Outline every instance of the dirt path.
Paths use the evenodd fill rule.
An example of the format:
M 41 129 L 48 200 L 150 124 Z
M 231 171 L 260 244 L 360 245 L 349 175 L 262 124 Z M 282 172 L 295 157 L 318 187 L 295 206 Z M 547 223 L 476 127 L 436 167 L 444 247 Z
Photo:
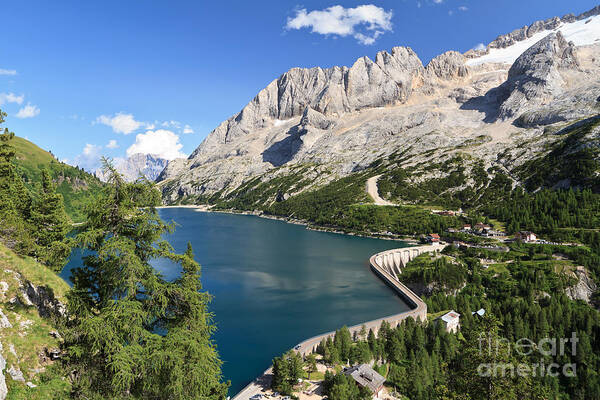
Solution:
M 374 205 L 387 206 L 394 206 L 395 204 L 384 199 L 380 197 L 378 191 L 377 182 L 381 175 L 376 176 L 372 177 L 367 180 L 366 187 L 367 193 L 371 196 L 374 201 Z

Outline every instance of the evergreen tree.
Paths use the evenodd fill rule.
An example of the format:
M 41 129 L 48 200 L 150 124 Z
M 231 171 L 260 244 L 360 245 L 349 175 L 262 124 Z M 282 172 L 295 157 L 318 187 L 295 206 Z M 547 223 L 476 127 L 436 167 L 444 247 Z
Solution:
M 337 351 L 341 359 L 341 361 L 346 362 L 350 357 L 350 349 L 352 344 L 352 340 L 351 335 L 349 330 L 345 325 L 341 329 L 336 332 L 334 339 L 334 344 Z
M 35 242 L 37 246 L 36 254 L 41 262 L 57 271 L 62 270 L 70 254 L 71 249 L 65 239 L 70 227 L 69 221 L 65 211 L 62 195 L 56 193 L 56 189 L 48 170 L 44 169 L 42 172 L 42 181 L 38 199 L 33 204 L 31 215 L 32 231 Z
M 0 222 L 0 239 L 5 245 L 21 254 L 28 254 L 35 247 L 30 237 L 29 232 L 28 219 L 30 215 L 31 199 L 29 193 L 25 187 L 20 176 L 18 176 L 13 163 L 15 156 L 15 151 L 10 142 L 14 137 L 14 133 L 9 131 L 8 128 L 4 128 L 0 134 Z M 4 123 L 7 114 L 0 110 L 0 124 Z
M 131 184 L 125 183 L 109 162 L 104 161 L 109 180 L 104 193 L 95 203 L 88 206 L 86 223 L 76 237 L 76 244 L 90 254 L 84 258 L 84 266 L 73 271 L 73 289 L 67 294 L 70 317 L 65 330 L 66 364 L 72 372 L 73 395 L 77 398 L 145 399 L 225 399 L 227 385 L 221 382 L 221 363 L 211 338 L 214 328 L 207 308 L 208 294 L 200 292 L 200 269 L 193 259 L 191 246 L 184 255 L 175 254 L 169 244 L 160 237 L 173 229 L 160 219 L 155 208 L 158 192 L 151 183 L 142 180 Z M 167 258 L 182 265 L 183 275 L 174 282 L 167 282 L 151 267 L 151 261 L 158 258 Z
M 303 362 L 301 356 L 293 350 L 290 350 L 281 357 L 277 357 L 273 359 L 273 376 L 271 384 L 272 389 L 284 394 L 288 395 L 292 394 L 293 388 L 296 385 L 303 374 Z
M 306 365 L 306 369 L 308 376 L 309 381 L 311 377 L 311 373 L 317 372 L 316 355 L 312 353 L 306 357 L 306 362 L 305 360 Z

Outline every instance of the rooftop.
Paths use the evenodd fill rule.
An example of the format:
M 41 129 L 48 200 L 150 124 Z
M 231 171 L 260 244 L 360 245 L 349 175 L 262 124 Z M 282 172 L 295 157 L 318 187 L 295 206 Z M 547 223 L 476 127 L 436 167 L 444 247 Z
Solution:
M 344 373 L 350 376 L 361 386 L 366 387 L 374 393 L 378 391 L 385 381 L 385 378 L 378 373 L 374 370 L 367 364 L 362 364 L 349 368 Z
M 440 317 L 444 322 L 449 323 L 459 318 L 460 316 L 460 314 L 453 310 L 451 310 L 451 311 L 445 314 L 441 317 Z

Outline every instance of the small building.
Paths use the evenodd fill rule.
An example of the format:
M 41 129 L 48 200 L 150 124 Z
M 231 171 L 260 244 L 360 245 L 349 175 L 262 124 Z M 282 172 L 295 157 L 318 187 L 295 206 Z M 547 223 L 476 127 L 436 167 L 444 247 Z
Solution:
M 360 365 L 349 368 L 344 371 L 344 374 L 353 378 L 357 385 L 364 387 L 370 390 L 373 394 L 373 398 L 376 399 L 380 396 L 385 380 L 385 378 L 378 373 L 372 368 L 367 364 L 360 364 Z
M 515 234 L 515 238 L 524 242 L 534 242 L 537 240 L 537 236 L 532 232 L 528 231 L 520 231 Z
M 464 232 L 472 231 L 471 230 L 471 225 L 469 224 L 464 224 L 462 230 Z
M 438 318 L 445 326 L 446 331 L 449 332 L 456 333 L 460 327 L 460 314 L 453 310 Z
M 432 243 L 438 243 L 440 242 L 440 238 L 439 234 L 434 233 L 430 233 L 426 238 L 427 242 Z
M 474 227 L 473 230 L 477 231 L 478 232 L 483 232 L 489 230 L 491 230 L 491 226 L 486 224 L 481 223 L 477 223 Z

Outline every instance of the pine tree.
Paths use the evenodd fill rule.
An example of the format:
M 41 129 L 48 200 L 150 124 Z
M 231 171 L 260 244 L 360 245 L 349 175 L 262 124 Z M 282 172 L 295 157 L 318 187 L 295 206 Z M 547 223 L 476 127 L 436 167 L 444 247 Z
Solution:
M 110 181 L 104 193 L 95 203 L 88 206 L 87 221 L 75 239 L 77 245 L 91 254 L 84 258 L 84 266 L 73 271 L 73 289 L 67 294 L 70 317 L 65 330 L 66 364 L 72 372 L 73 394 L 75 398 L 148 399 L 181 399 L 198 398 L 215 400 L 225 398 L 227 386 L 221 382 L 221 363 L 211 338 L 214 329 L 211 316 L 207 309 L 209 296 L 201 291 L 199 280 L 200 269 L 193 259 L 191 248 L 183 255 L 175 254 L 169 244 L 160 237 L 173 229 L 161 221 L 155 208 L 158 192 L 150 182 L 140 181 L 131 184 L 125 183 L 109 162 L 105 161 L 105 169 Z M 182 265 L 182 277 L 174 282 L 167 282 L 151 267 L 151 261 L 158 258 L 166 258 Z
M 14 137 L 14 133 L 4 128 L 0 134 L 0 222 L 0 240 L 6 245 L 21 254 L 29 254 L 34 245 L 30 238 L 27 220 L 30 214 L 31 198 L 20 177 L 17 175 L 13 161 L 15 157 L 15 151 L 10 142 Z M 0 111 L 0 124 L 5 122 L 6 113 Z
M 313 352 L 306 357 L 306 369 L 308 376 L 309 381 L 311 377 L 311 373 L 317 372 L 316 356 Z
M 66 235 L 70 228 L 69 221 L 65 211 L 62 195 L 56 193 L 56 189 L 48 170 L 44 169 L 42 172 L 42 181 L 38 199 L 33 204 L 31 215 L 31 222 L 34 229 L 32 231 L 37 248 L 38 259 L 43 263 L 57 271 L 62 270 L 70 254 L 71 249 L 66 240 Z
M 350 349 L 352 344 L 352 340 L 351 335 L 349 330 L 345 325 L 339 330 L 337 331 L 334 337 L 334 344 L 337 351 L 342 361 L 345 362 L 349 359 L 350 355 Z

